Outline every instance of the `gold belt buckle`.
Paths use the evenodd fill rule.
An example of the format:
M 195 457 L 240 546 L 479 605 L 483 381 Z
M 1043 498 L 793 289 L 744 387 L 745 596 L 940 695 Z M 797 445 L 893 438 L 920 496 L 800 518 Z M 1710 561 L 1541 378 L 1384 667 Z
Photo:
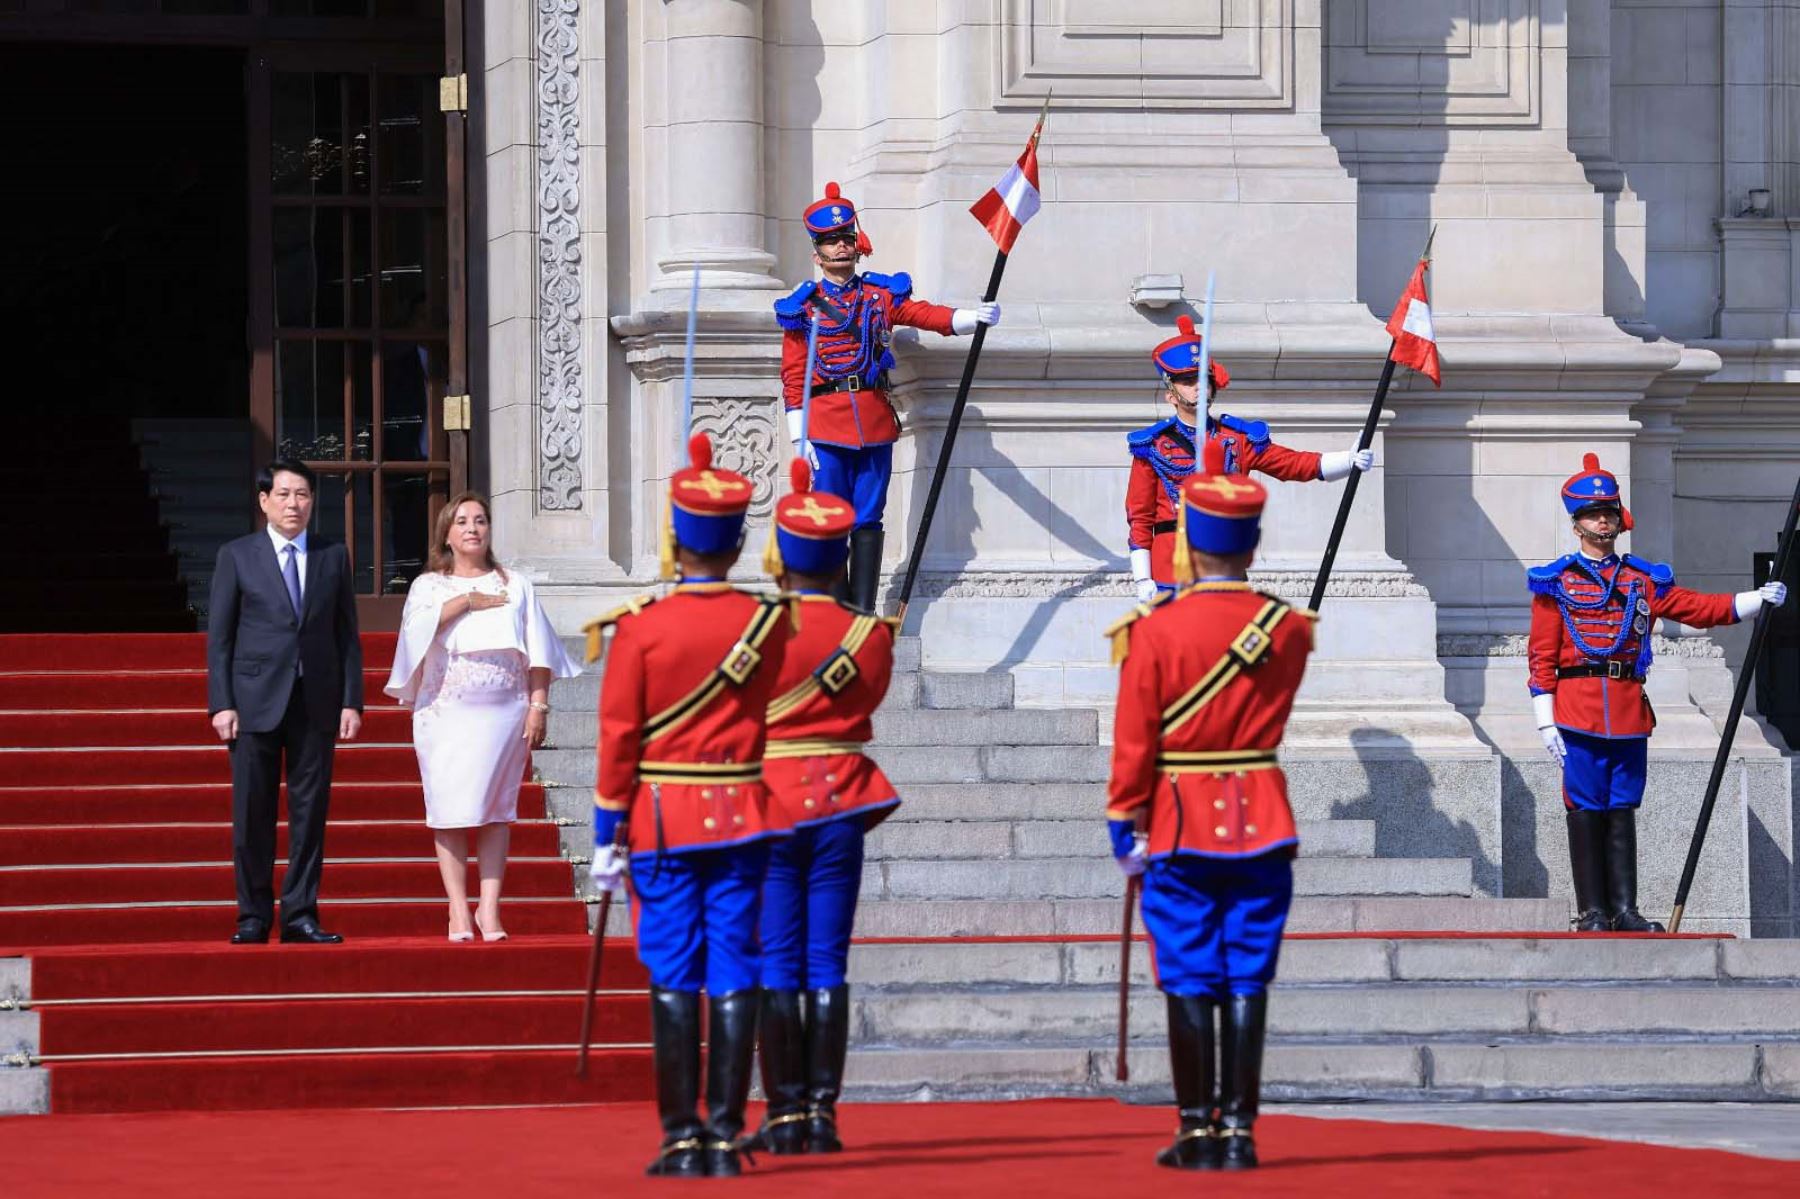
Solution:
M 728 680 L 737 685 L 743 685 L 755 670 L 763 657 L 757 649 L 740 640 L 736 644 L 720 669 Z

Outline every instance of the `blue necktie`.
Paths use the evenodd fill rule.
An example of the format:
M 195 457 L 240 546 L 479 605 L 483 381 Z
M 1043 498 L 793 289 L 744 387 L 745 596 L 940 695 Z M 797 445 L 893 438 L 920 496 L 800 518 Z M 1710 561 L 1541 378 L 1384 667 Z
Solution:
M 297 566 L 296 546 L 291 543 L 284 547 L 286 559 L 283 569 L 283 576 L 296 619 L 302 614 L 302 597 Z

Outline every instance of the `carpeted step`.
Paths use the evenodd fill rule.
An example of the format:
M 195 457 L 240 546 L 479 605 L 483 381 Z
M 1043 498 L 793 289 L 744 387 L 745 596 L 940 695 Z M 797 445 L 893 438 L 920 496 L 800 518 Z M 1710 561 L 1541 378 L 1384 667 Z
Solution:
M 48 750 L 96 747 L 206 747 L 220 744 L 204 708 L 170 711 L 48 711 L 0 712 L 0 745 L 26 746 Z M 371 744 L 410 744 L 412 740 L 412 712 L 385 699 L 386 705 L 366 708 L 358 741 Z
M 233 831 L 229 822 L 124 824 L 101 826 L 64 825 L 0 826 L 0 862 L 8 866 L 93 864 L 106 865 L 212 861 L 230 855 Z M 403 858 L 423 855 L 431 851 L 434 834 L 423 824 L 421 809 L 412 820 L 369 822 L 339 816 L 335 795 L 328 831 L 328 847 L 334 858 Z M 521 821 L 512 826 L 509 851 L 513 858 L 556 858 L 561 852 L 557 826 L 543 821 Z M 277 857 L 285 858 L 289 851 L 286 821 L 278 826 Z
M 236 906 L 228 878 L 222 898 L 196 903 L 90 905 L 29 908 L 0 908 L 0 949 L 50 946 L 129 944 L 178 941 L 226 942 L 236 924 Z M 332 890 L 331 873 L 327 871 L 320 923 L 351 938 L 443 936 L 447 929 L 447 907 L 438 885 L 412 899 L 384 901 L 351 901 Z M 582 906 L 564 898 L 508 898 L 503 901 L 503 918 L 508 932 L 518 936 L 580 933 L 587 924 Z M 337 947 L 307 947 L 298 951 L 333 952 Z
M 575 1043 L 584 1012 L 583 975 L 577 971 L 564 980 L 561 993 L 526 995 L 385 995 L 369 997 L 310 996 L 299 998 L 49 1005 L 39 1008 L 39 1046 L 36 1056 L 54 1067 L 70 1056 L 221 1053 L 240 1054 L 332 1050 L 451 1049 L 469 1047 L 545 1047 Z M 594 1044 L 648 1043 L 649 1009 L 643 994 L 605 994 L 595 1003 Z
M 167 903 L 203 902 L 217 896 L 234 894 L 233 868 L 229 863 L 104 866 L 0 866 L 0 908 L 70 904 Z M 437 862 L 429 857 L 373 861 L 329 856 L 323 867 L 322 893 L 336 900 L 423 897 L 442 890 Z M 571 895 L 571 869 L 564 859 L 513 857 L 507 862 L 506 892 L 521 897 L 551 897 Z M 284 861 L 275 868 L 275 890 L 279 895 L 286 866 Z M 471 861 L 468 874 L 472 891 L 479 879 Z M 336 853 L 327 834 L 328 854 Z
M 41 787 L 0 787 L 0 826 L 135 824 L 154 822 L 177 823 L 207 823 L 230 817 L 232 787 L 226 782 L 184 784 Z M 340 821 L 422 821 L 424 812 L 422 784 L 415 777 L 412 781 L 348 783 L 334 778 L 331 803 L 332 828 Z M 536 820 L 546 817 L 544 786 L 527 782 L 520 787 L 519 819 Z M 286 821 L 286 791 L 282 789 L 281 820 Z
M 416 992 L 568 990 L 583 985 L 593 939 L 584 932 L 565 935 L 516 933 L 505 943 L 450 944 L 445 941 L 441 901 L 436 909 L 439 923 L 431 936 L 405 937 L 358 936 L 338 946 L 231 946 L 222 937 L 213 942 L 49 947 L 32 953 L 28 998 L 38 1001 Z M 608 938 L 602 983 L 607 990 L 642 990 L 648 983 L 630 938 Z M 518 928 L 510 903 L 502 904 L 509 931 Z
M 641 1099 L 653 1090 L 649 1049 L 600 1047 L 592 1054 L 586 1079 L 575 1077 L 573 1048 L 555 1051 L 527 1050 L 492 1052 L 378 1052 L 284 1056 L 270 1055 L 136 1059 L 64 1063 L 51 1069 L 51 1111 L 56 1114 L 182 1110 L 231 1110 L 597 1103 Z
M 205 669 L 206 639 L 204 634 L 111 633 L 84 637 L 49 639 L 29 634 L 0 635 L 0 672 L 39 671 L 119 671 Z M 362 633 L 365 670 L 388 670 L 393 658 L 396 633 Z
M 54 710 L 116 711 L 121 710 L 199 710 L 203 718 L 208 703 L 207 676 L 203 668 L 191 670 L 96 673 L 18 672 L 0 674 L 0 713 Z M 395 701 L 383 691 L 389 675 L 387 669 L 364 671 L 364 703 L 369 707 L 395 707 Z
M 0 778 L 30 780 L 37 785 L 99 786 L 109 784 L 174 784 L 230 782 L 230 767 L 224 745 L 218 744 L 210 748 L 178 748 L 23 750 L 0 750 Z M 411 745 L 369 745 L 354 743 L 337 746 L 332 783 L 409 781 L 418 779 L 417 757 Z

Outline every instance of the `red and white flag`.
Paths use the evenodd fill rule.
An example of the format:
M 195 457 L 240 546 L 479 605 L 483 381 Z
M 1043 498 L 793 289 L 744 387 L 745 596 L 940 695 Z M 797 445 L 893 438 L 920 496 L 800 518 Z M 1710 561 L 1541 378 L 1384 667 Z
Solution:
M 1010 253 L 1023 226 L 1038 212 L 1040 205 L 1039 177 L 1036 150 L 1043 123 L 1041 116 L 1026 148 L 999 183 L 976 202 L 969 210 L 988 231 L 1002 253 Z
M 1424 276 L 1429 266 L 1428 259 L 1420 259 L 1386 326 L 1394 341 L 1390 356 L 1397 362 L 1425 375 L 1436 385 L 1441 385 L 1440 364 Z

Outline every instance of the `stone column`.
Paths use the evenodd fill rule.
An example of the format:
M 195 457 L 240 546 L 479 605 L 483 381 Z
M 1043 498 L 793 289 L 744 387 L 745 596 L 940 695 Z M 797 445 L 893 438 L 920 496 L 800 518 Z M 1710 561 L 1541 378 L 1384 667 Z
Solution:
M 651 288 L 688 290 L 694 267 L 702 269 L 701 287 L 708 289 L 769 288 L 775 257 L 764 248 L 763 113 L 763 0 L 662 0 L 662 79 L 652 86 L 652 117 L 659 108 L 666 122 L 661 131 L 661 232 L 654 259 L 661 273 Z

